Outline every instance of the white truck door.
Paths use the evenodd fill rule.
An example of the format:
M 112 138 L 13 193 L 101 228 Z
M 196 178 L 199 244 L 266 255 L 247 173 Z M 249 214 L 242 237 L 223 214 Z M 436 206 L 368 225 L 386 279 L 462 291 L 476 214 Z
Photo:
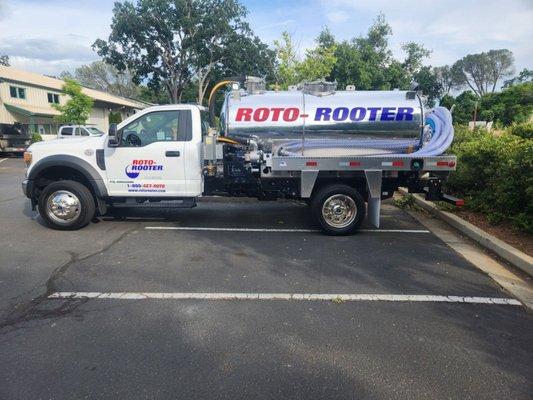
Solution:
M 192 140 L 192 123 L 191 110 L 157 110 L 141 114 L 137 118 L 119 129 L 123 139 L 118 147 L 106 147 L 104 151 L 109 194 L 113 196 L 188 197 L 192 195 L 188 192 L 185 167 L 187 162 L 186 143 Z

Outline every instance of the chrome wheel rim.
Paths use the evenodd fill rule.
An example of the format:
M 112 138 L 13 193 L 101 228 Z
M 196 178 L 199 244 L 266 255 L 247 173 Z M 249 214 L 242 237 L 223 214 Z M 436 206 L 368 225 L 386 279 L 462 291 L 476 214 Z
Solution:
M 323 204 L 322 209 L 322 216 L 327 224 L 335 228 L 344 228 L 350 225 L 355 220 L 357 213 L 357 208 L 354 200 L 349 196 L 342 194 L 335 194 L 327 199 Z
M 48 198 L 46 206 L 46 211 L 49 218 L 59 224 L 66 225 L 73 222 L 79 218 L 81 211 L 80 201 L 79 201 L 78 197 L 71 192 L 64 190 L 60 190 L 52 193 Z

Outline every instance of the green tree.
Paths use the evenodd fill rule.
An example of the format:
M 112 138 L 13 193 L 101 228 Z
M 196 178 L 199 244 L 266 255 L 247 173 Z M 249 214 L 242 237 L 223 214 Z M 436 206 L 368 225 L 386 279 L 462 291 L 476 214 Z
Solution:
M 528 82 L 508 87 L 500 92 L 488 94 L 482 97 L 480 102 L 481 114 L 483 120 L 492 120 L 496 121 L 502 125 L 507 126 L 513 123 L 521 123 L 529 121 L 533 112 L 533 82 Z
M 113 123 L 118 124 L 122 122 L 122 118 L 120 112 L 110 112 L 109 115 L 108 119 L 110 124 Z
M 457 61 L 452 67 L 455 86 L 460 87 L 468 87 L 479 97 L 485 94 L 494 92 L 497 84 L 500 79 L 513 73 L 514 58 L 512 52 L 506 49 L 499 50 L 492 50 L 477 54 L 470 54 Z
M 120 71 L 115 67 L 103 61 L 96 61 L 76 68 L 73 74 L 69 72 L 64 72 L 59 76 L 62 78 L 70 78 L 75 80 L 83 86 L 112 93 L 112 94 L 128 98 L 137 98 L 139 93 L 138 86 L 133 83 L 132 75 L 128 69 Z
M 389 76 L 394 75 L 398 81 L 398 75 L 399 65 L 396 63 L 391 64 L 392 58 L 392 52 L 388 46 L 389 38 L 392 34 L 392 30 L 389 24 L 387 23 L 383 14 L 379 14 L 365 37 L 356 38 L 352 40 L 353 44 L 360 55 L 361 61 L 359 74 L 365 89 L 374 89 L 383 90 L 392 89 L 390 82 Z M 357 87 L 357 79 L 352 82 Z
M 5 55 L 0 55 L 0 65 L 3 66 L 9 67 L 10 65 L 10 63 L 9 56 Z
M 434 69 L 429 66 L 423 66 L 414 74 L 413 78 L 418 84 L 417 89 L 427 96 L 427 102 L 430 107 L 433 107 L 436 103 L 442 96 L 444 92 L 442 85 Z
M 414 78 L 414 75 L 420 71 L 422 67 L 423 60 L 429 57 L 431 53 L 431 51 L 427 49 L 422 45 L 414 42 L 410 42 L 402 45 L 402 50 L 406 53 L 406 57 L 402 65 L 405 71 L 409 77 Z
M 93 105 L 93 100 L 88 96 L 82 93 L 82 87 L 75 81 L 71 79 L 66 79 L 62 89 L 63 94 L 67 95 L 69 98 L 64 105 L 54 104 L 53 107 L 58 110 L 61 114 L 55 118 L 57 122 L 67 124 L 77 124 L 81 125 L 85 124 L 91 113 Z
M 336 48 L 333 38 L 329 31 L 326 27 L 315 40 L 317 45 L 315 48 L 306 50 L 305 57 L 301 62 L 298 58 L 297 52 L 291 36 L 288 32 L 283 32 L 280 40 L 276 40 L 274 43 L 278 60 L 277 81 L 277 85 L 283 89 L 287 89 L 289 85 L 295 85 L 304 81 L 315 81 L 319 79 L 327 78 L 331 73 L 336 62 L 335 52 Z
M 455 100 L 453 96 L 449 94 L 446 94 L 440 99 L 439 104 L 439 105 L 448 108 L 450 111 L 455 103 Z M 454 122 L 458 122 L 455 119 L 455 114 L 454 117 Z
M 335 56 L 337 60 L 330 75 L 330 79 L 336 80 L 341 88 L 347 85 L 354 85 L 356 89 L 362 90 L 379 89 L 389 89 L 391 85 L 389 77 L 392 75 L 394 80 L 398 80 L 398 73 L 401 66 L 397 63 L 391 65 L 392 57 L 392 53 L 388 46 L 389 37 L 392 33 L 391 27 L 385 20 L 384 14 L 379 14 L 365 36 L 358 37 L 338 43 L 336 47 Z
M 229 41 L 235 41 L 235 35 L 250 37 L 251 31 L 244 19 L 247 10 L 236 0 L 206 0 L 202 1 L 186 0 L 137 0 L 136 4 L 129 2 L 116 2 L 113 11 L 114 16 L 108 41 L 98 39 L 93 46 L 104 59 L 119 70 L 130 69 L 134 74 L 135 83 L 145 80 L 154 91 L 164 86 L 171 102 L 176 103 L 180 101 L 185 87 L 195 79 L 199 81 L 199 87 L 204 87 L 215 66 L 227 57 L 226 46 Z
M 299 83 L 299 78 L 297 68 L 299 61 L 298 62 L 297 52 L 290 34 L 286 31 L 283 31 L 280 40 L 275 40 L 274 45 L 278 61 L 278 65 L 276 77 L 276 84 L 280 86 L 280 88 L 286 90 L 289 85 L 294 85 Z
M 526 68 L 521 71 L 517 76 L 511 79 L 504 81 L 503 87 L 504 89 L 514 85 L 533 81 L 533 70 L 530 70 Z
M 336 80 L 342 89 L 349 84 L 353 85 L 359 90 L 387 90 L 396 88 L 407 89 L 412 78 L 409 74 L 415 72 L 421 67 L 421 61 L 425 56 L 427 50 L 418 44 L 410 43 L 404 45 L 407 55 L 406 59 L 402 62 L 395 60 L 389 47 L 389 38 L 392 33 L 392 29 L 385 19 L 383 14 L 379 14 L 366 35 L 341 42 L 336 44 L 335 58 L 337 60 L 330 75 L 330 80 Z
M 168 94 L 166 91 L 155 89 L 151 87 L 144 85 L 139 85 L 139 94 L 138 99 L 145 102 L 155 104 L 169 104 L 169 99 Z M 190 101 L 186 96 L 182 96 L 182 100 Z
M 196 89 L 196 94 L 195 99 L 201 104 L 210 88 L 215 83 L 226 78 L 249 75 L 266 78 L 267 82 L 272 82 L 274 78 L 275 68 L 275 51 L 271 49 L 256 36 L 251 35 L 234 34 L 236 35 L 229 35 L 222 51 L 223 55 L 216 64 L 210 64 L 209 74 L 199 74 L 184 90 L 184 97 L 192 86 Z
M 442 89 L 443 94 L 445 95 L 449 94 L 454 85 L 454 81 L 452 71 L 452 67 L 448 65 L 437 67 L 434 68 L 434 73 Z
M 313 49 L 306 50 L 306 54 L 304 60 L 297 65 L 297 73 L 300 79 L 300 80 L 311 81 L 326 78 L 330 75 L 337 60 L 335 56 L 336 45 L 331 43 L 331 35 L 327 29 L 322 32 L 316 40 L 317 46 Z
M 527 123 L 531 119 L 533 112 L 533 82 L 526 82 L 521 84 L 517 84 L 506 88 L 500 92 L 490 93 L 484 95 L 480 98 L 475 95 L 472 91 L 466 91 L 454 98 L 446 94 L 442 99 L 440 104 L 449 108 L 453 105 L 455 106 L 453 114 L 454 122 L 460 124 L 465 124 L 472 120 L 475 108 L 477 103 L 477 120 L 494 121 L 503 126 L 508 126 L 515 124 Z
M 339 88 L 344 88 L 348 85 L 354 85 L 358 90 L 370 89 L 372 85 L 371 73 L 365 68 L 365 64 L 353 41 L 342 41 L 336 45 L 335 56 L 337 60 L 328 79 L 337 81 Z
M 452 106 L 454 106 L 453 111 L 453 122 L 456 124 L 466 124 L 471 121 L 472 121 L 475 108 L 477 103 L 479 111 L 479 98 L 471 91 L 465 91 L 452 100 L 447 96 L 442 100 L 446 100 L 446 102 L 441 102 L 442 105 L 446 107 L 451 109 Z

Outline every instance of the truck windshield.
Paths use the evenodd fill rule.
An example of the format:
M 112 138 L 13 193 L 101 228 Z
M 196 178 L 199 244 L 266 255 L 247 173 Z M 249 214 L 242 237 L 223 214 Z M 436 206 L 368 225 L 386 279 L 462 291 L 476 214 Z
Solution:
M 93 127 L 85 127 L 86 131 L 88 131 L 90 135 L 96 136 L 100 136 L 104 134 L 104 132 L 103 132 L 97 128 Z

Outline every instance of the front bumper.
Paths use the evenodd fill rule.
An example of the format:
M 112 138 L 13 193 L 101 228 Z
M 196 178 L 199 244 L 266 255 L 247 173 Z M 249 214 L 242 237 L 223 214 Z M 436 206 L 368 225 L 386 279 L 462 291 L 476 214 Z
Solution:
M 27 147 L 27 146 L 25 147 L 5 147 L 1 149 L 2 152 L 9 153 L 23 152 L 26 151 Z
M 22 190 L 25 196 L 31 199 L 33 196 L 33 189 L 34 183 L 32 180 L 25 179 L 22 183 Z

